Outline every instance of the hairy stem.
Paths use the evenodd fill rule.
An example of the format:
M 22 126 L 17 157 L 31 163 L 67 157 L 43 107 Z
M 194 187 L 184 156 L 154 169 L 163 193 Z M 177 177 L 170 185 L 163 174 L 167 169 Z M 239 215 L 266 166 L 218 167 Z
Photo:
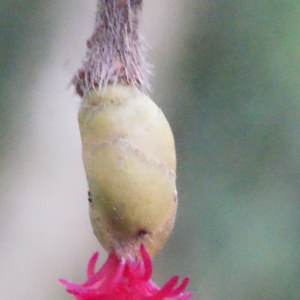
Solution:
M 91 89 L 109 84 L 122 83 L 120 84 L 131 85 L 141 89 L 148 88 L 148 81 L 149 69 L 145 57 L 145 52 L 141 40 L 139 32 L 139 20 L 141 12 L 142 0 L 98 0 L 97 12 L 94 31 L 90 39 L 87 40 L 87 52 L 84 60 L 82 66 L 74 77 L 73 82 L 79 95 L 83 96 Z

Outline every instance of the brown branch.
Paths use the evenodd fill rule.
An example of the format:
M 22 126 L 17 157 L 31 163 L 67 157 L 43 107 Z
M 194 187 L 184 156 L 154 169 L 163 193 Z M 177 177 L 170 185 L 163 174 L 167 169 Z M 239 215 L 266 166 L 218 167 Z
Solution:
M 91 37 L 87 42 L 87 52 L 84 60 L 82 66 L 74 77 L 72 82 L 74 83 L 77 92 L 80 96 L 84 96 L 90 89 L 97 87 L 101 87 L 105 85 L 119 83 L 127 85 L 132 85 L 138 88 L 148 88 L 148 81 L 149 69 L 145 57 L 144 47 L 142 44 L 139 32 L 139 20 L 141 12 L 142 0 L 98 0 L 98 4 L 94 31 Z

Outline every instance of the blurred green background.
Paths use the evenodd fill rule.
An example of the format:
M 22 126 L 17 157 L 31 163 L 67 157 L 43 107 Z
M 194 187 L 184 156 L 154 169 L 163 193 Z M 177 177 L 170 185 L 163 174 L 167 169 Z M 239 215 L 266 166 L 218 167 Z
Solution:
M 168 117 L 175 135 L 178 159 L 178 185 L 180 201 L 176 226 L 167 246 L 159 253 L 155 262 L 155 280 L 162 285 L 172 274 L 189 275 L 192 280 L 189 288 L 195 295 L 193 299 L 208 300 L 300 300 L 300 294 L 300 75 L 300 1 L 279 1 L 163 0 L 145 0 L 143 32 L 152 48 L 149 53 L 150 61 L 156 66 L 152 95 Z M 48 2 L 32 0 L 1 0 L 0 7 L 0 123 L 0 169 L 1 173 L 0 184 L 0 299 L 71 299 L 57 283 L 58 276 L 83 282 L 85 264 L 92 252 L 100 248 L 92 234 L 88 217 L 86 195 L 87 189 L 81 159 L 81 148 L 76 117 L 79 101 L 68 84 L 85 52 L 85 41 L 92 31 L 95 6 L 94 1 L 66 0 Z M 101 252 L 102 262 L 106 253 Z

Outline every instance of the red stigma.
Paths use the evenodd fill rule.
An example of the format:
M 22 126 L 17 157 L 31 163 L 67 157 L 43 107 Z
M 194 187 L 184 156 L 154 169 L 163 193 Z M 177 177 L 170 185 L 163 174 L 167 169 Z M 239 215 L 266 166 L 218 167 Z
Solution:
M 98 253 L 93 254 L 88 264 L 86 273 L 87 277 L 87 281 L 82 284 L 75 284 L 63 279 L 58 280 L 66 287 L 68 293 L 72 294 L 76 300 L 161 300 L 165 299 L 178 300 L 187 300 L 192 297 L 192 293 L 183 293 L 189 282 L 189 278 L 186 278 L 176 287 L 180 276 L 173 276 L 161 289 L 151 280 L 152 270 L 152 264 L 151 259 L 144 245 L 141 245 L 140 250 L 141 257 L 133 259 L 121 259 L 113 252 L 110 253 L 106 262 L 96 273 L 95 267 L 98 257 Z

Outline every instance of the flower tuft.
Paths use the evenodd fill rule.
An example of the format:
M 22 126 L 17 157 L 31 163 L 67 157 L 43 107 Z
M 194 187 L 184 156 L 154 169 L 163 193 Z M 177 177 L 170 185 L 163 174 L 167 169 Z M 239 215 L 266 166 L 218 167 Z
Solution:
M 189 278 L 185 278 L 180 285 L 176 287 L 180 276 L 173 276 L 161 289 L 151 280 L 152 270 L 152 264 L 151 259 L 144 245 L 140 246 L 140 258 L 130 259 L 121 259 L 113 252 L 110 253 L 106 262 L 95 274 L 95 267 L 98 257 L 98 253 L 93 254 L 87 266 L 87 281 L 82 284 L 75 284 L 63 279 L 58 280 L 66 287 L 68 293 L 72 294 L 76 300 L 161 300 L 165 299 L 180 300 L 187 300 L 192 297 L 192 293 L 183 293 L 189 282 Z

